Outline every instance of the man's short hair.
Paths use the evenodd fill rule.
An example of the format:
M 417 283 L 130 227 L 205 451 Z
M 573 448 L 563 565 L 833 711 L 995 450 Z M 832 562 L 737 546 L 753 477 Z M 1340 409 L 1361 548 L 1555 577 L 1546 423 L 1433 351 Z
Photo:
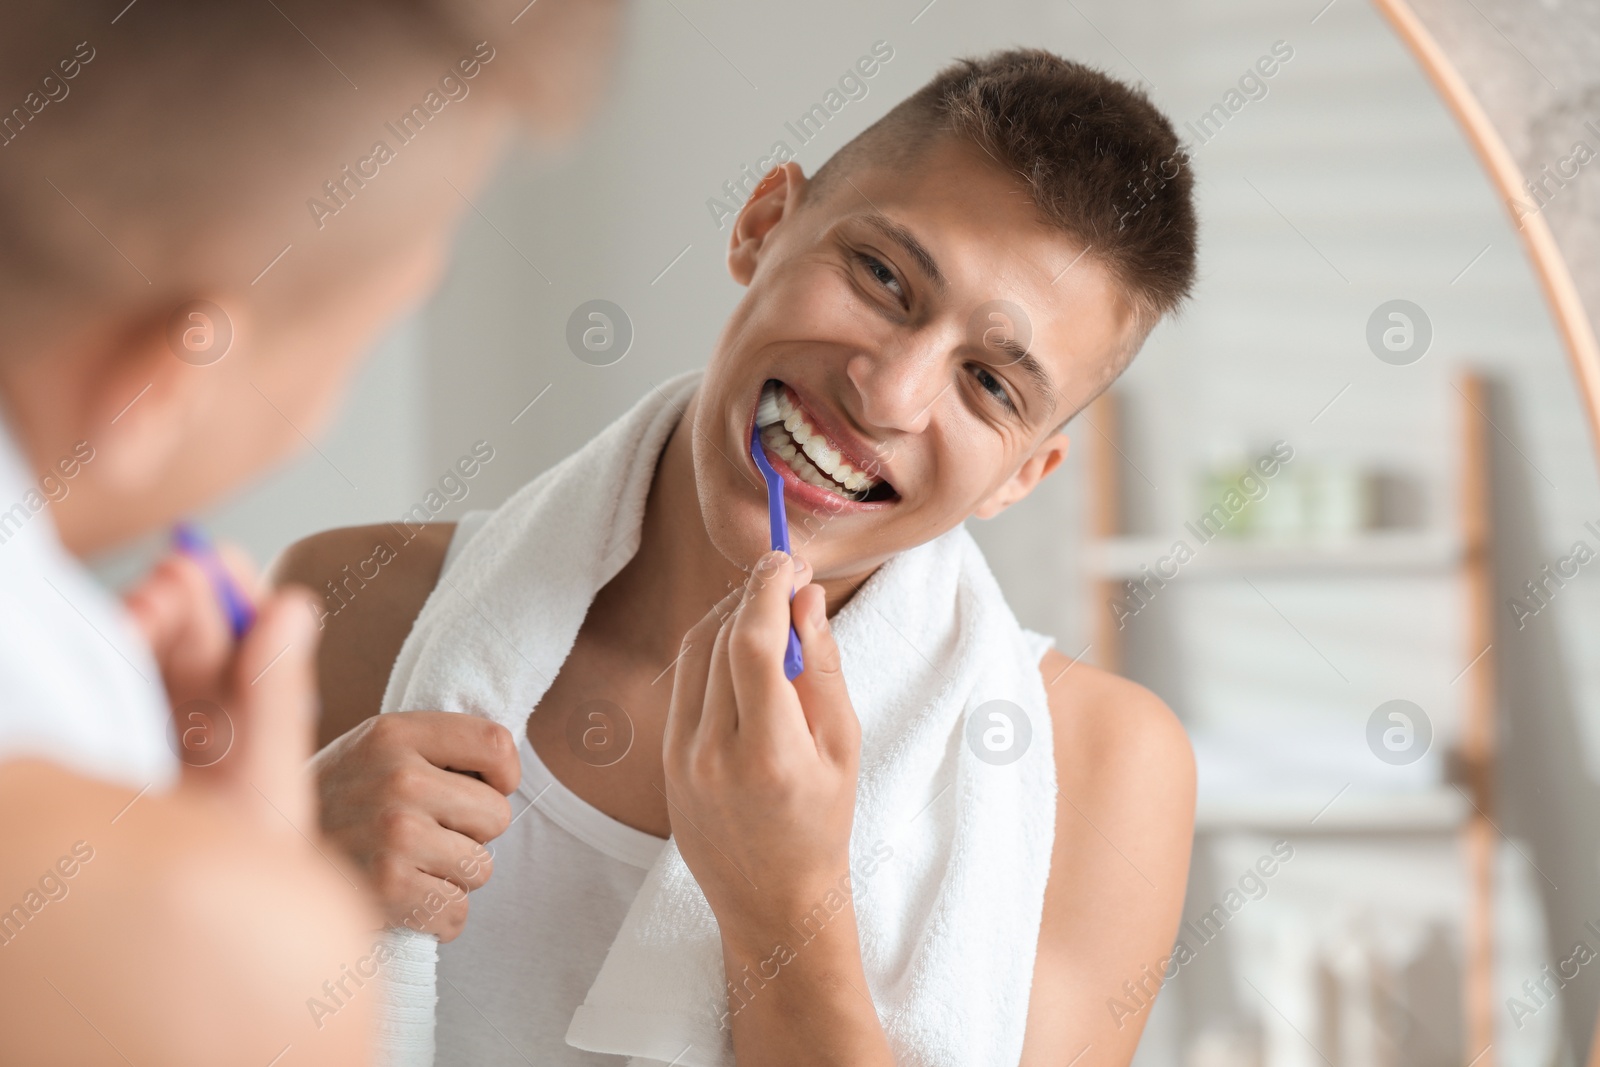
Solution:
M 1177 308 L 1191 291 L 1196 271 L 1197 226 L 1190 161 L 1169 121 L 1139 90 L 1093 68 L 1038 49 L 1016 49 L 956 61 L 837 152 L 816 172 L 813 188 L 826 189 L 838 175 L 866 165 L 908 166 L 934 137 L 952 137 L 972 143 L 1025 184 L 1042 217 L 1105 267 L 1130 303 L 1134 318 L 1129 347 L 1109 370 L 1106 385 L 1118 375 L 1159 319 Z
M 284 321 L 344 288 L 409 224 L 404 214 L 425 184 L 449 190 L 435 174 L 459 144 L 478 145 L 508 117 L 533 121 L 570 86 L 551 87 L 527 54 L 545 47 L 538 11 L 515 27 L 471 0 L 165 0 L 113 3 L 13 5 L 0 47 L 0 142 L 0 317 L 8 322 L 0 359 L 35 349 L 86 308 L 117 311 L 147 302 L 187 300 L 225 285 L 249 292 L 263 320 Z M 603 26 L 615 4 L 598 0 L 548 1 L 539 8 L 564 28 Z M 319 229 L 315 201 L 337 206 L 356 188 L 358 209 Z M 450 104 L 423 133 L 401 130 L 419 99 L 430 113 Z M 356 177 L 380 140 L 389 147 L 382 179 Z M 291 259 L 254 289 L 252 279 L 292 242 Z M 573 34 L 572 48 L 593 43 L 596 34 Z

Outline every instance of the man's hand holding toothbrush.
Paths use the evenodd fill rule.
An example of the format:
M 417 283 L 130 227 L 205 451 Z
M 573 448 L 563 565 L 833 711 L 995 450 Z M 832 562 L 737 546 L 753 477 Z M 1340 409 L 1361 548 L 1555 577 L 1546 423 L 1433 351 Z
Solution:
M 738 984 L 743 973 L 760 974 L 759 992 L 748 999 L 730 998 L 728 1021 L 739 1063 L 891 1064 L 888 1046 L 866 991 L 853 902 L 832 916 L 821 932 L 802 944 L 795 925 L 848 878 L 861 732 L 843 677 L 820 586 L 810 585 L 810 566 L 779 551 L 762 556 L 746 580 L 686 635 L 675 679 L 664 745 L 666 791 L 674 839 L 719 922 L 728 981 Z M 801 644 L 805 669 L 791 682 L 785 678 L 784 658 L 791 622 Z

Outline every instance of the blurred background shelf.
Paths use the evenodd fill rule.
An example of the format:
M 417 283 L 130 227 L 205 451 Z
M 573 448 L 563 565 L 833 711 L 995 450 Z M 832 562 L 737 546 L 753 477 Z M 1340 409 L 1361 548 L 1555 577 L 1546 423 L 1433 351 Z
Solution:
M 1090 422 L 1101 438 L 1089 462 L 1088 525 L 1082 561 L 1094 599 L 1094 657 L 1100 666 L 1160 686 L 1138 668 L 1160 667 L 1169 683 L 1208 666 L 1170 653 L 1158 665 L 1126 653 L 1136 631 L 1127 623 L 1150 603 L 1172 604 L 1166 587 L 1204 579 L 1208 590 L 1262 576 L 1335 586 L 1355 580 L 1407 582 L 1425 578 L 1454 583 L 1460 590 L 1462 656 L 1461 703 L 1448 753 L 1425 750 L 1402 768 L 1414 773 L 1408 785 L 1374 786 L 1366 742 L 1348 749 L 1285 712 L 1206 732 L 1190 728 L 1200 772 L 1196 817 L 1197 851 L 1255 836 L 1328 842 L 1329 847 L 1425 852 L 1424 841 L 1447 845 L 1444 881 L 1458 886 L 1462 906 L 1451 923 L 1459 940 L 1459 1015 L 1465 1048 L 1481 1051 L 1474 1067 L 1494 1067 L 1496 858 L 1500 835 L 1494 820 L 1494 783 L 1498 755 L 1490 532 L 1488 450 L 1484 418 L 1486 383 L 1479 373 L 1466 369 L 1455 378 L 1459 431 L 1454 454 L 1459 493 L 1450 526 L 1364 526 L 1330 536 L 1250 534 L 1248 522 L 1219 532 L 1186 522 L 1166 535 L 1130 534 L 1123 528 L 1128 460 L 1119 389 L 1106 391 L 1091 405 Z M 1287 662 L 1264 647 L 1247 661 L 1221 666 L 1275 675 Z M 1303 700 L 1312 701 L 1325 678 L 1307 675 Z M 1331 878 L 1330 902 L 1353 889 Z M 1209 470 L 1207 496 L 1220 486 Z M 1347 854 L 1343 874 L 1356 869 Z M 1245 512 L 1236 506 L 1224 523 Z M 1219 487 L 1241 497 L 1240 487 Z
M 1196 815 L 1196 833 L 1245 832 L 1269 834 L 1367 834 L 1380 835 L 1458 833 L 1474 810 L 1465 794 L 1449 786 L 1416 792 L 1362 792 L 1352 787 L 1331 797 L 1325 793 L 1200 795 Z
M 1466 548 L 1460 535 L 1453 531 L 1395 529 L 1370 531 L 1337 540 L 1247 540 L 1222 537 L 1193 547 L 1194 557 L 1184 564 L 1156 562 L 1172 558 L 1174 539 L 1151 536 L 1114 536 L 1091 542 L 1084 563 L 1087 573 L 1096 579 L 1129 580 L 1144 577 L 1146 567 L 1159 578 L 1170 579 L 1175 571 L 1183 576 L 1214 577 L 1281 574 L 1287 576 L 1382 574 L 1386 572 L 1452 574 L 1462 565 Z

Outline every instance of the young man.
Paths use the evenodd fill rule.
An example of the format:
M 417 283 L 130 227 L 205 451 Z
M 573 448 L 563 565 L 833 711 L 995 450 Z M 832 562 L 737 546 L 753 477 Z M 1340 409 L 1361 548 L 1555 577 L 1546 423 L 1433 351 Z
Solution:
M 386 544 L 396 556 L 357 598 L 326 601 L 318 675 L 325 705 L 317 767 L 325 830 L 377 881 L 389 921 L 440 935 L 439 1062 L 593 1064 L 611 1062 L 562 1041 L 664 836 L 671 832 L 718 920 L 727 974 L 735 975 L 848 864 L 860 737 L 828 623 L 890 559 L 1023 499 L 1067 454 L 1063 425 L 1121 372 L 1156 322 L 1185 296 L 1194 273 L 1195 227 L 1187 162 L 1169 125 L 1142 95 L 1099 73 L 1039 51 L 1015 51 L 954 65 L 843 149 L 809 179 L 791 162 L 770 173 L 743 208 L 729 244 L 729 273 L 747 289 L 659 456 L 645 501 L 639 550 L 599 592 L 520 738 L 478 716 L 412 710 L 374 717 L 407 631 L 471 530 L 383 526 L 331 531 L 296 544 L 279 563 L 279 578 L 336 590 L 345 566 Z M 1048 696 L 1059 795 L 1020 1057 L 1025 1065 L 1127 1064 L 1146 1016 L 1107 1011 L 1130 980 L 1152 997 L 1179 922 L 1192 825 L 1194 767 L 1181 726 L 1157 697 L 1136 685 L 1048 650 L 1037 665 Z M 730 1018 L 738 1063 L 889 1063 L 893 1046 L 869 998 L 852 906 Z M 783 429 L 766 438 L 768 458 L 783 474 L 796 558 L 767 558 L 767 499 L 749 452 L 751 420 L 769 388 L 786 410 Z M 623 726 L 632 732 L 623 754 L 594 760 L 572 733 Z M 807 669 L 790 686 L 780 668 L 791 620 L 803 646 Z
M 21 1064 L 363 1063 L 375 999 L 350 978 L 371 966 L 371 904 L 318 844 L 306 758 L 314 724 L 314 632 L 305 590 L 256 595 L 245 567 L 233 568 L 255 617 L 236 640 L 219 605 L 216 577 L 189 555 L 171 555 L 119 605 L 97 585 L 79 560 L 167 528 L 283 456 L 320 424 L 359 353 L 433 283 L 462 203 L 456 187 L 475 190 L 500 144 L 521 119 L 554 136 L 572 128 L 610 45 L 613 5 L 546 0 L 513 30 L 442 3 L 228 4 L 166 2 L 13 6 L 0 42 L 0 572 L 0 1060 Z M 329 984 L 341 991 L 339 1010 L 319 1019 L 305 1008 Z M 404 144 L 384 127 L 404 115 L 422 130 Z M 327 201 L 337 182 L 338 217 L 320 218 L 307 201 Z

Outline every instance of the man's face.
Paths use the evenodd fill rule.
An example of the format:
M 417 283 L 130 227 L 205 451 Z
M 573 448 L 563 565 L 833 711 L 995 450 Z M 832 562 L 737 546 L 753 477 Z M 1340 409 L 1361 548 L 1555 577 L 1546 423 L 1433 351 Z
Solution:
M 864 167 L 832 179 L 819 196 L 793 165 L 757 191 L 742 213 L 730 250 L 730 270 L 749 289 L 720 336 L 694 407 L 694 458 L 701 511 L 714 544 L 731 560 L 748 562 L 767 546 L 765 487 L 750 454 L 751 427 L 765 383 L 776 381 L 785 424 L 766 438 L 767 458 L 784 479 L 792 546 L 822 578 L 854 576 L 975 516 L 989 517 L 1022 497 L 1065 456 L 1068 440 L 1056 430 L 1096 391 L 1132 328 L 1125 302 L 1096 258 L 1041 221 L 1025 187 L 972 146 L 942 138 L 924 149 L 910 168 Z

